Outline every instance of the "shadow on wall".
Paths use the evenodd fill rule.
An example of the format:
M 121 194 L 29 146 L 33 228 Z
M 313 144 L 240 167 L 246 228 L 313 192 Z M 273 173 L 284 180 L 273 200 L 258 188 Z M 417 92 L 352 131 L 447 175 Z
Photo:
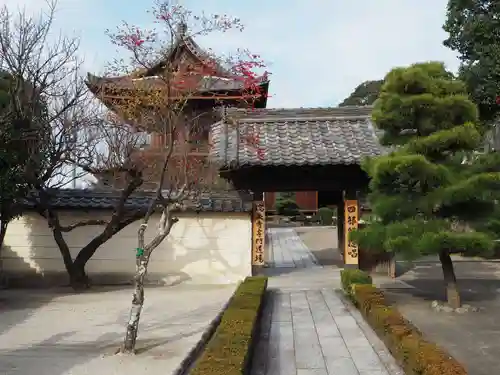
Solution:
M 211 278 L 216 275 L 215 284 L 227 284 L 234 283 L 238 279 L 242 279 L 247 276 L 251 276 L 251 233 L 247 246 L 242 248 L 238 248 L 238 241 L 234 240 L 234 248 L 225 246 L 226 257 L 222 255 L 219 246 L 219 237 L 225 229 L 213 222 L 208 226 L 200 226 L 205 242 L 202 246 L 187 242 L 181 239 L 189 238 L 188 228 L 184 226 L 182 237 L 173 237 L 169 239 L 171 246 L 175 249 L 177 246 L 185 248 L 181 255 L 177 252 L 175 262 L 180 265 L 183 269 L 192 267 L 193 265 L 197 264 L 205 269 L 205 273 Z M 229 244 L 231 246 L 231 237 L 230 233 L 226 233 Z M 245 268 L 248 268 L 248 274 L 242 276 L 242 272 L 245 273 Z M 235 272 L 235 269 L 240 269 L 240 271 Z M 153 263 L 155 255 L 153 252 Z
M 249 214 L 202 214 L 184 215 L 174 227 L 172 233 L 153 253 L 148 272 L 148 284 L 165 285 L 173 285 L 186 282 L 209 284 L 224 284 L 237 282 L 251 273 L 251 226 Z M 26 215 L 12 224 L 7 235 L 3 252 L 5 273 L 10 287 L 33 287 L 64 286 L 68 285 L 68 278 L 59 250 L 45 221 L 34 215 Z M 135 253 L 137 245 L 137 233 L 138 221 L 128 226 L 99 248 L 95 255 L 87 264 L 86 269 L 93 283 L 97 285 L 130 285 L 135 271 Z M 100 227 L 90 226 L 76 229 L 64 235 L 74 258 L 80 249 L 103 229 Z M 152 222 L 146 234 L 146 241 L 155 235 L 156 222 Z M 81 219 L 82 213 L 78 212 L 64 219 L 72 222 Z M 86 213 L 87 217 L 102 217 L 102 213 Z

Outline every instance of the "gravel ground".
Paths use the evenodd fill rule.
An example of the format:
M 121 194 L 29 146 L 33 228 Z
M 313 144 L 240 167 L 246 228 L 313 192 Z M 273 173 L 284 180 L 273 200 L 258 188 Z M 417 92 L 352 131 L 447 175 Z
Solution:
M 225 304 L 235 289 L 235 285 L 219 286 L 204 286 L 179 285 L 174 287 L 154 287 L 146 289 L 146 303 L 141 319 L 137 348 L 140 353 L 135 356 L 114 355 L 124 336 L 124 329 L 128 316 L 132 293 L 130 289 L 97 289 L 81 294 L 69 294 L 69 290 L 0 290 L 0 375 L 26 375 L 30 374 L 45 375 L 129 374 L 167 375 L 172 374 L 191 349 L 200 339 L 203 332 Z

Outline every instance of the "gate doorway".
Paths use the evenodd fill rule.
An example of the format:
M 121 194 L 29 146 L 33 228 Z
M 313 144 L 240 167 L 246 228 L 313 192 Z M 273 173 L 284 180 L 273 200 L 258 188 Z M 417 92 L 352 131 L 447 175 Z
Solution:
M 371 123 L 371 107 L 354 107 L 305 109 L 264 109 L 256 111 L 241 109 L 227 109 L 219 123 L 215 124 L 212 130 L 212 142 L 211 157 L 218 165 L 222 165 L 220 176 L 230 181 L 236 189 L 253 191 L 255 205 L 264 209 L 264 192 L 299 191 L 309 191 L 318 192 L 318 205 L 337 206 L 337 223 L 338 247 L 341 251 L 345 267 L 359 267 L 359 259 L 357 246 L 348 240 L 348 232 L 357 227 L 359 216 L 359 207 L 358 202 L 359 192 L 365 190 L 369 181 L 367 174 L 361 169 L 360 164 L 365 158 L 381 155 L 384 151 L 378 140 L 375 130 Z M 244 142 L 250 135 L 259 142 L 255 145 Z M 261 252 L 254 265 L 259 266 L 264 264 Z M 259 249 L 262 240 L 258 237 Z

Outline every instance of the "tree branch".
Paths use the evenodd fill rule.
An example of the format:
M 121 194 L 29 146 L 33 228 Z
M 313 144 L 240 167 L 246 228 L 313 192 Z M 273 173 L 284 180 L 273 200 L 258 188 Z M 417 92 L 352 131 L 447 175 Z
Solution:
M 174 224 L 180 220 L 176 217 L 172 217 L 172 209 L 178 205 L 177 203 L 173 208 L 170 204 L 163 209 L 159 224 L 159 230 L 155 237 L 144 247 L 144 252 L 150 256 L 152 251 L 158 246 L 159 246 L 164 239 L 169 235 Z
M 59 228 L 61 232 L 65 232 L 66 233 L 71 231 L 77 228 L 87 226 L 101 226 L 106 225 L 110 222 L 106 220 L 91 219 L 89 220 L 82 221 L 66 226 L 62 226 Z

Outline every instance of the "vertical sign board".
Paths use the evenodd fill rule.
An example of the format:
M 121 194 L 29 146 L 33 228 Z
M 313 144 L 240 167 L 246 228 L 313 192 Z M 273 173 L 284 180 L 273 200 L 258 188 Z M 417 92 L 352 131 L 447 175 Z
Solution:
M 253 220 L 252 225 L 253 229 L 252 238 L 252 265 L 257 266 L 264 266 L 264 257 L 265 235 L 265 206 L 264 201 L 253 201 Z
M 345 264 L 354 265 L 358 265 L 359 263 L 358 245 L 353 242 L 349 240 L 349 233 L 354 230 L 358 228 L 358 204 L 357 200 L 346 200 L 344 206 L 345 223 L 344 228 L 344 260 Z

